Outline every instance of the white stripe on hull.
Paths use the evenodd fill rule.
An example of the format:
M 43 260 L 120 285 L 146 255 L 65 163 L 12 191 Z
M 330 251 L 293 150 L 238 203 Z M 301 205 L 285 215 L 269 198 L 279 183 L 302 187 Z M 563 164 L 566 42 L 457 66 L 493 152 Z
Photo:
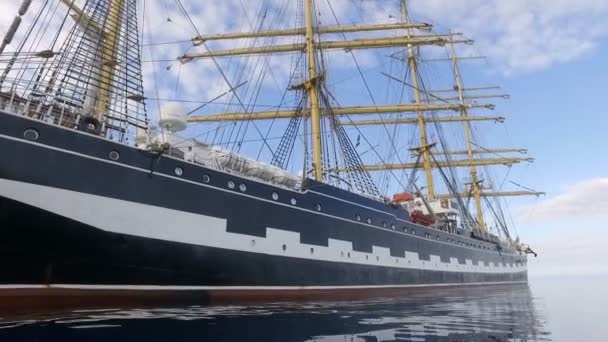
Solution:
M 429 261 L 420 260 L 418 253 L 406 251 L 402 257 L 391 256 L 388 248 L 373 246 L 373 253 L 353 251 L 352 242 L 330 239 L 327 247 L 301 243 L 299 233 L 281 230 L 267 227 L 266 238 L 227 232 L 226 219 L 213 217 L 94 195 L 3 179 L 0 179 L 0 196 L 30 205 L 108 232 L 216 248 L 277 256 L 289 257 L 323 261 L 408 269 L 465 273 L 510 274 L 526 271 L 526 265 L 482 263 L 475 265 L 468 259 L 464 265 L 458 263 L 457 259 L 451 258 L 449 263 L 441 262 L 440 257 L 432 254 Z

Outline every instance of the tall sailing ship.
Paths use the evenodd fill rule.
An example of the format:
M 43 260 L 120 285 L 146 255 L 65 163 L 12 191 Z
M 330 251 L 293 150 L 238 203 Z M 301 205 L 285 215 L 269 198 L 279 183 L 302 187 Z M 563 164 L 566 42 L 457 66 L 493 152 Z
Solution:
M 503 116 L 481 116 L 474 113 L 495 109 L 486 99 L 507 97 L 487 92 L 496 87 L 464 87 L 461 72 L 457 45 L 473 43 L 460 33 L 435 33 L 431 24 L 411 21 L 405 1 L 381 1 L 387 12 L 386 22 L 358 22 L 344 26 L 329 0 L 258 1 L 247 17 L 249 31 L 201 33 L 184 0 L 161 1 L 168 8 L 165 22 L 191 26 L 196 36 L 186 42 L 153 42 L 149 6 L 145 0 L 24 0 L 0 47 L 0 245 L 2 290 L 37 289 L 65 294 L 73 291 L 189 292 L 257 295 L 276 292 L 353 291 L 375 289 L 521 283 L 527 281 L 527 255 L 534 252 L 510 233 L 502 205 L 506 196 L 541 195 L 533 190 L 502 191 L 492 180 L 488 165 L 508 166 L 532 161 L 523 149 L 487 148 L 477 138 L 473 123 L 504 122 Z M 162 88 L 182 89 L 180 75 L 203 86 L 219 78 L 227 91 L 208 101 L 161 98 Z M 164 43 L 185 53 L 165 62 L 144 51 L 164 48 Z M 426 65 L 446 66 L 449 73 L 435 69 L 439 85 L 449 83 L 446 89 L 429 88 L 436 78 L 423 76 Z M 383 59 L 383 68 L 361 68 L 361 52 Z M 211 68 L 201 75 L 185 75 L 186 68 L 206 61 Z M 142 65 L 151 70 L 145 95 Z M 363 91 L 350 96 L 343 94 L 355 88 Z M 286 66 L 290 67 L 287 78 L 279 75 Z

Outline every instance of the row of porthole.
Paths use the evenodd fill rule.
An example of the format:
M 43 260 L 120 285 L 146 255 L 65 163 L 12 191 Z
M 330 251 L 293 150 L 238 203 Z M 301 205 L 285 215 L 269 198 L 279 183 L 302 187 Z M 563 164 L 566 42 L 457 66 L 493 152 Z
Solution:
M 180 167 L 176 167 L 174 171 L 176 175 L 181 177 L 183 174 L 183 169 Z M 236 183 L 230 179 L 227 184 L 229 189 L 236 189 Z M 238 185 L 241 192 L 246 192 L 247 188 L 246 184 L 242 183 Z M 276 192 L 272 192 L 272 200 L 279 201 L 279 194 Z M 211 180 L 209 175 L 203 175 L 203 183 L 209 183 Z M 316 203 L 315 208 L 318 212 L 322 211 L 322 206 Z M 297 200 L 292 197 L 289 202 L 293 205 L 297 205 Z M 118 152 L 113 151 L 114 154 Z M 119 158 L 117 156 L 116 160 Z M 112 153 L 111 156 L 112 159 Z
M 287 250 L 287 245 L 285 244 L 282 245 L 282 250 L 285 251 Z M 315 250 L 311 246 L 310 250 L 310 254 L 314 254 Z M 251 240 L 251 246 L 255 246 L 255 240 Z M 351 257 L 351 253 L 349 252 L 346 253 L 347 258 L 349 258 Z M 369 255 L 365 254 L 366 260 L 369 260 Z M 341 255 L 343 258 L 345 255 L 345 254 L 342 250 Z M 523 261 L 516 261 L 516 263 L 526 263 Z M 395 260 L 397 264 L 399 261 L 399 259 L 397 258 Z M 376 260 L 379 261 L 379 256 L 376 256 Z M 410 263 L 409 260 L 408 263 Z
M 272 195 L 271 194 L 273 200 L 278 201 L 280 197 L 278 193 L 277 192 L 273 192 Z M 315 206 L 315 210 L 321 212 L 322 210 L 322 205 L 317 203 Z M 290 203 L 295 206 L 296 204 L 297 206 L 297 201 L 296 199 L 292 197 L 290 200 Z
M 462 246 L 475 247 L 481 249 L 489 249 L 488 247 L 480 246 L 468 243 L 466 243 L 456 240 L 448 240 L 448 242 L 451 242 L 457 244 L 464 245 Z M 360 215 L 357 214 L 355 217 L 358 222 L 361 222 L 362 219 Z M 368 224 L 372 224 L 372 219 L 368 217 L 367 219 L 366 217 L 366 223 Z M 432 235 L 426 232 L 425 237 L 431 239 Z M 381 225 L 385 228 L 387 228 L 387 224 L 384 220 Z M 391 228 L 392 230 L 396 230 L 396 228 L 395 224 L 391 224 Z M 435 239 L 437 240 L 441 240 L 440 236 L 436 234 Z M 408 231 L 406 227 L 402 227 L 403 231 L 407 233 Z M 410 233 L 414 235 L 416 234 L 414 229 L 412 229 Z
M 475 244 L 465 243 L 461 241 L 453 240 L 448 240 L 448 242 L 452 242 L 463 246 L 472 247 L 476 247 L 482 249 L 488 249 L 487 247 L 474 245 Z M 119 159 L 120 155 L 117 151 L 112 151 L 109 158 L 115 161 Z M 178 177 L 183 175 L 183 169 L 180 167 L 175 167 L 175 173 Z M 243 182 L 239 186 L 239 190 L 242 192 L 247 192 L 247 187 Z M 236 185 L 234 181 L 229 181 L 227 184 L 229 189 L 235 189 Z M 277 192 L 272 192 L 272 199 L 276 201 L 280 200 Z M 206 183 L 210 183 L 210 178 L 208 175 L 204 175 L 202 180 Z M 290 200 L 291 205 L 297 205 L 297 200 L 293 196 Z M 316 204 L 315 209 L 320 212 L 322 208 L 320 204 Z M 368 217 L 365 221 L 369 224 L 372 224 L 372 219 Z M 357 221 L 361 222 L 361 216 L 357 214 L 356 217 Z M 381 225 L 385 228 L 387 228 L 387 224 L 384 220 Z M 427 233 L 425 235 L 426 238 L 432 238 L 431 234 Z M 395 224 L 391 224 L 391 229 L 396 230 Z M 406 227 L 402 227 L 403 231 L 407 233 L 408 231 Z M 415 235 L 415 230 L 411 228 L 411 233 Z M 435 239 L 440 240 L 439 234 Z
M 231 181 L 228 181 L 227 185 L 229 189 L 234 189 L 236 188 L 236 184 L 234 181 L 230 180 Z M 240 184 L 239 185 L 239 189 L 241 192 L 245 192 L 247 191 L 247 187 L 246 184 L 242 183 Z
M 285 251 L 287 250 L 287 245 L 285 244 L 282 245 L 282 250 Z M 310 254 L 314 254 L 315 250 L 311 246 L 310 250 Z M 347 251 L 346 255 L 348 259 L 349 258 L 351 257 L 351 253 Z M 365 254 L 366 260 L 369 260 L 369 255 Z M 341 252 L 341 256 L 343 257 L 345 256 L 345 252 Z M 379 261 L 381 257 L 377 256 L 376 256 L 376 260 Z M 255 245 L 255 241 L 253 239 L 252 242 L 252 246 Z M 398 263 L 399 261 L 398 257 L 397 259 L 396 257 L 395 262 Z M 408 262 L 409 264 L 409 261 Z
M 24 131 L 24 137 L 29 140 L 35 141 L 38 140 L 39 136 L 38 132 L 33 129 L 28 129 Z M 448 242 L 464 246 L 482 249 L 489 249 L 489 247 L 481 246 L 452 239 L 448 239 Z M 109 157 L 111 160 L 116 161 L 120 158 L 120 153 L 114 150 L 110 152 Z M 180 167 L 176 167 L 174 171 L 176 175 L 181 177 L 183 174 L 183 169 Z M 239 185 L 239 189 L 242 193 L 247 191 L 247 187 L 243 182 Z M 229 181 L 227 184 L 229 189 L 235 189 L 236 185 L 234 181 Z M 210 175 L 203 175 L 203 183 L 210 183 Z M 272 200 L 279 201 L 279 196 L 277 192 L 272 192 Z M 293 205 L 297 205 L 297 200 L 292 197 L 289 202 Z M 323 210 L 320 204 L 316 204 L 315 209 L 320 212 Z M 357 214 L 355 219 L 361 223 L 361 216 Z M 372 219 L 368 217 L 365 221 L 369 224 L 372 224 Z M 383 220 L 382 226 L 387 229 L 387 223 Z M 426 238 L 432 238 L 431 234 L 427 233 L 425 235 Z M 391 224 L 391 229 L 396 230 L 395 224 Z M 403 231 L 407 233 L 408 231 L 406 227 L 402 227 Z M 411 233 L 415 235 L 415 230 L 411 228 Z M 439 234 L 435 239 L 440 240 Z
M 358 213 L 355 217 L 355 219 L 359 222 L 363 221 L 361 217 Z M 372 224 L 372 219 L 368 217 L 367 219 L 366 217 L 366 223 L 368 224 Z M 382 223 L 383 228 L 388 228 L 388 226 L 386 222 L 384 220 Z M 391 226 L 390 226 L 392 230 L 397 230 L 397 228 L 395 224 L 391 224 Z M 408 231 L 409 230 L 405 227 L 402 227 L 402 231 L 407 233 Z M 411 233 L 415 235 L 416 234 L 414 229 L 411 229 Z
M 175 167 L 175 174 L 179 176 L 183 176 L 183 169 L 180 167 Z M 110 159 L 116 160 L 118 159 L 118 152 L 112 151 L 110 155 Z M 236 185 L 234 181 L 230 180 L 227 184 L 229 189 L 235 189 Z M 242 192 L 246 192 L 248 187 L 244 184 L 242 182 L 239 186 L 239 190 Z M 272 200 L 279 201 L 279 194 L 276 192 L 272 192 Z M 455 240 L 452 242 L 462 245 L 477 247 L 472 244 L 469 244 Z M 210 178 L 208 175 L 204 175 L 202 180 L 206 183 L 210 183 Z M 323 207 L 319 204 L 315 204 L 315 210 L 321 212 Z M 297 205 L 297 200 L 293 196 L 290 200 L 291 205 Z M 357 214 L 355 219 L 361 223 L 361 216 Z M 368 217 L 365 221 L 369 224 L 372 224 L 372 219 Z M 381 225 L 385 228 L 387 228 L 387 224 L 384 220 Z M 425 235 L 426 238 L 432 238 L 431 234 L 427 233 Z M 396 230 L 395 224 L 391 224 L 391 229 Z M 407 233 L 408 231 L 406 227 L 402 227 L 403 231 Z M 414 229 L 411 229 L 411 234 L 415 235 L 416 234 Z M 116 158 L 114 159 L 112 153 L 116 153 Z M 439 234 L 435 239 L 440 240 Z M 484 248 L 483 246 L 478 248 Z

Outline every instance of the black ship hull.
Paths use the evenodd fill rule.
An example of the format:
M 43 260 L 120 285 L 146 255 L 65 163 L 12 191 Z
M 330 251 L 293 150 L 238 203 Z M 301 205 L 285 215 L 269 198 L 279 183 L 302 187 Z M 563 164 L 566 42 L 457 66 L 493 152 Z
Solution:
M 150 290 L 246 291 L 356 289 L 467 285 L 526 282 L 527 277 L 525 256 L 490 243 L 426 228 L 412 223 L 405 211 L 329 186 L 311 182 L 305 191 L 295 191 L 189 163 L 179 159 L 130 147 L 74 130 L 46 124 L 39 121 L 0 112 L 0 235 L 1 289 L 46 288 Z

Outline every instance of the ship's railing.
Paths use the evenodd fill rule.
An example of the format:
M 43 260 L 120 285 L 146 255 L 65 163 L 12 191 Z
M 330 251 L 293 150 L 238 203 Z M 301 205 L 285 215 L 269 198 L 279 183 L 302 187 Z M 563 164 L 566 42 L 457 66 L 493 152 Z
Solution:
M 30 95 L 26 98 L 17 95 L 15 91 L 8 93 L 0 93 L 0 109 L 10 113 L 26 116 L 30 118 L 37 119 L 45 122 L 70 128 L 76 128 L 79 115 L 71 106 L 64 103 L 58 99 L 48 101 L 46 96 L 42 96 Z
M 10 113 L 24 116 L 67 128 L 77 129 L 82 116 L 86 115 L 83 108 L 84 104 L 80 102 L 74 102 L 73 96 L 63 96 L 60 94 L 51 94 L 40 91 L 27 92 L 27 95 L 20 95 L 26 93 L 17 85 L 9 91 L 0 91 L 0 109 Z M 147 120 L 136 117 L 128 114 L 121 113 L 112 107 L 104 117 L 102 124 L 100 135 L 110 139 L 126 143 L 135 135 L 135 131 L 134 127 L 138 127 L 142 128 L 147 126 Z

